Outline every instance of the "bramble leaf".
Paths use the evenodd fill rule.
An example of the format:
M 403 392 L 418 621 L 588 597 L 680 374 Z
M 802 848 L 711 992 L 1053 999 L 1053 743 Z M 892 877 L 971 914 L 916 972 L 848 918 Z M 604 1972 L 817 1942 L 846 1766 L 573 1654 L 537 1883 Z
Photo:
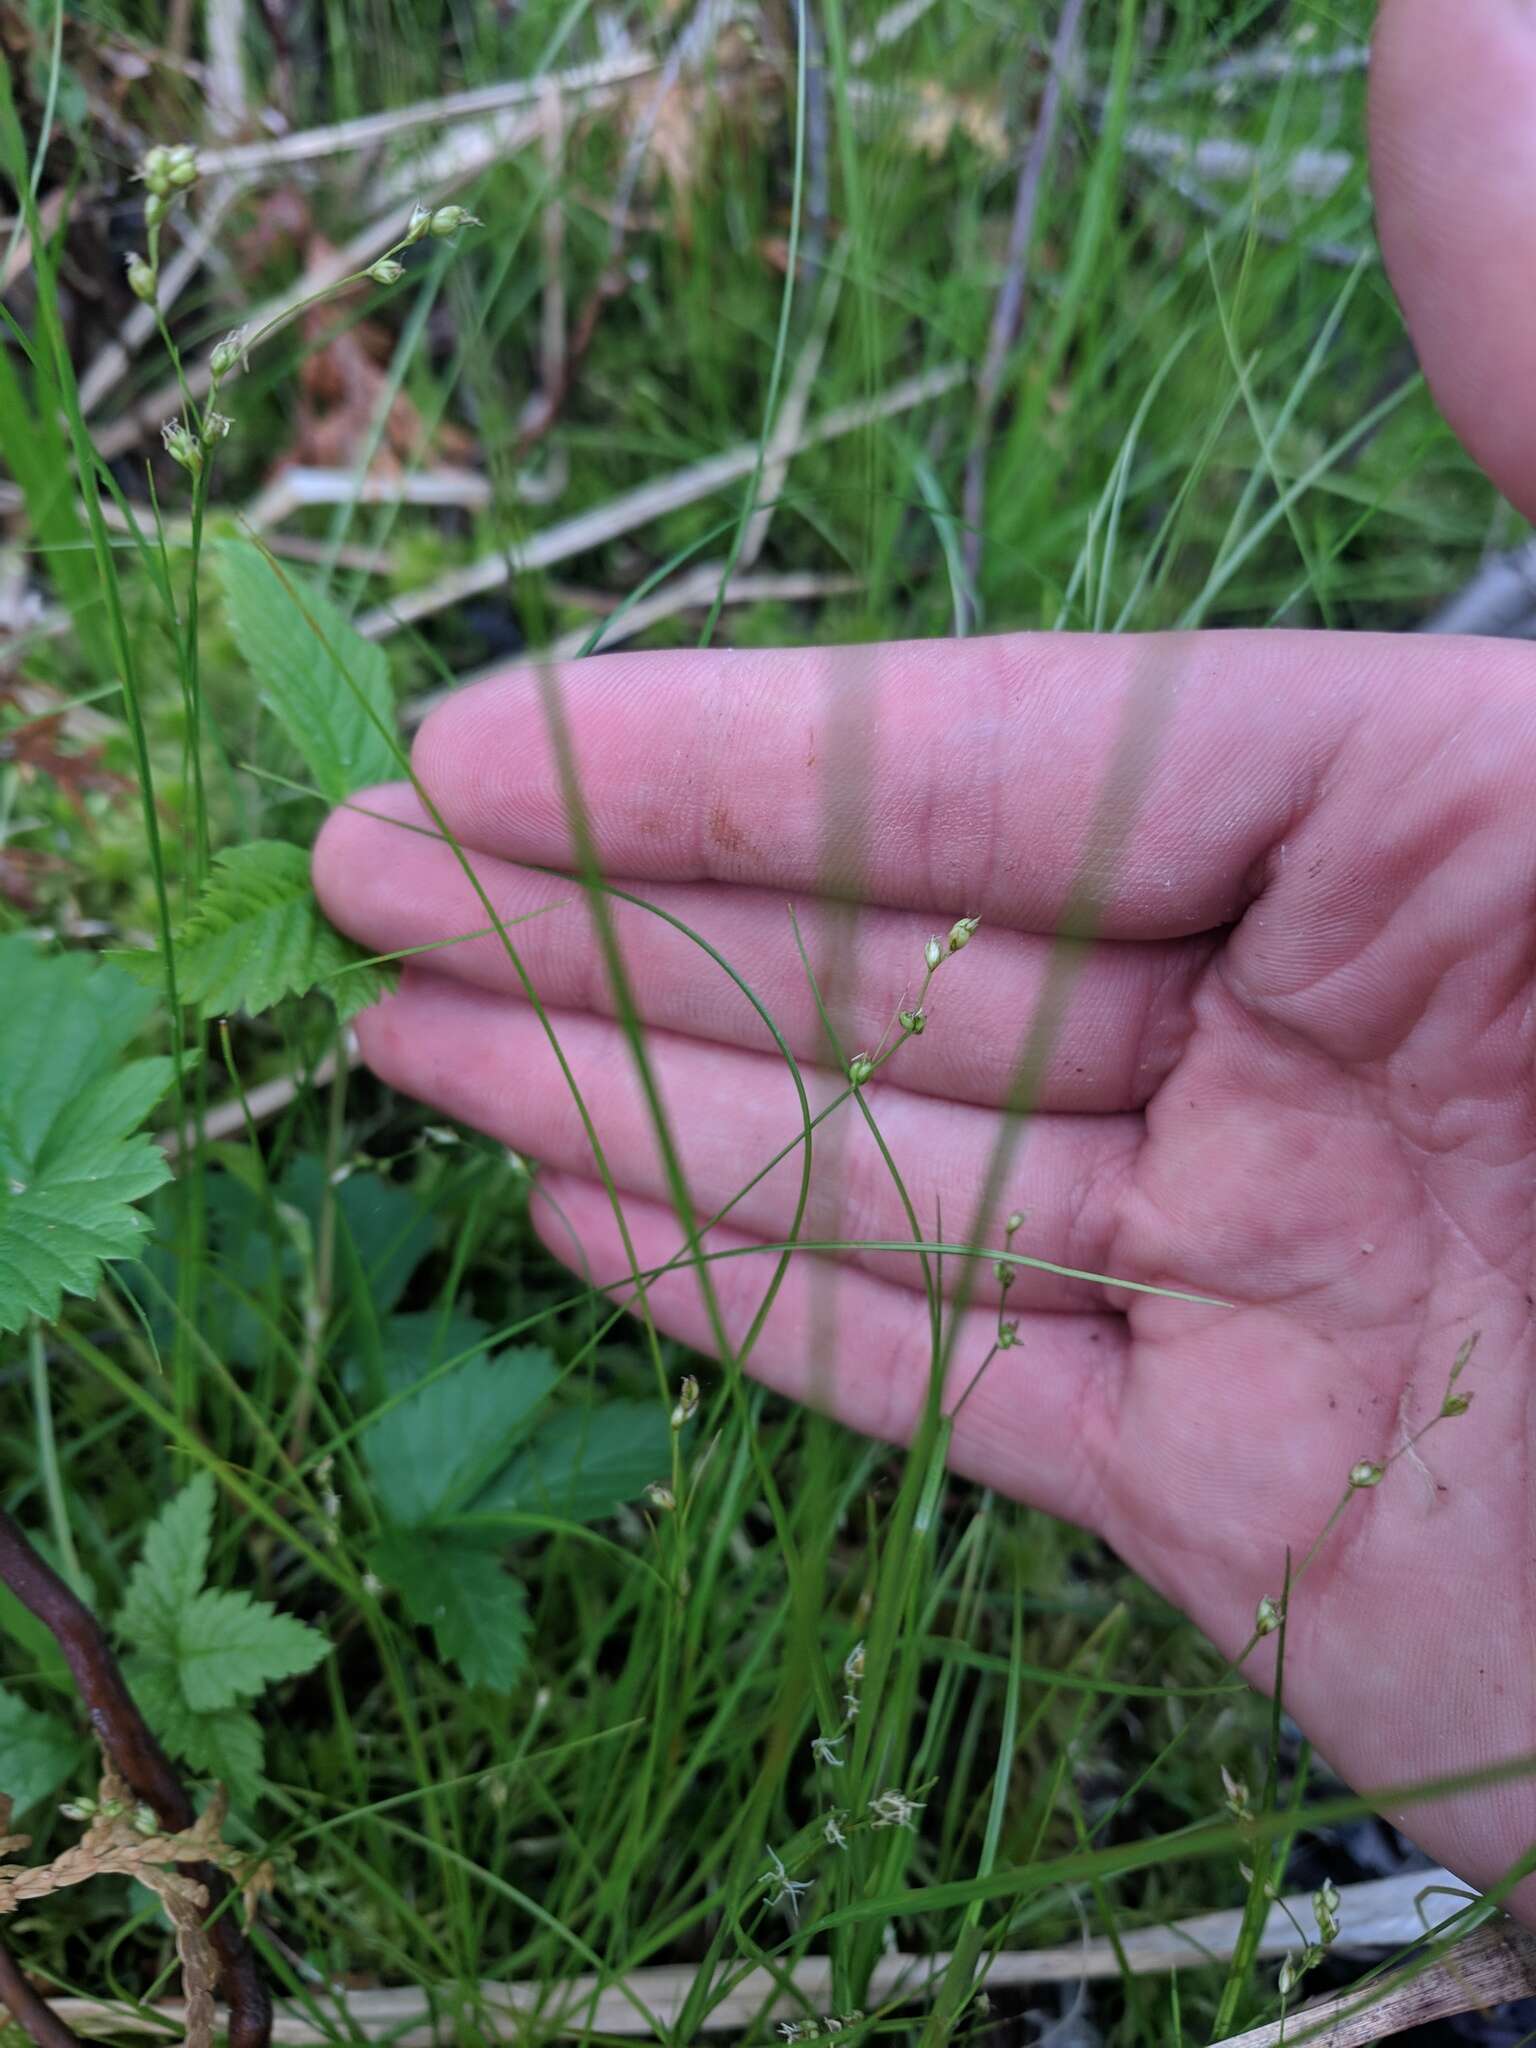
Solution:
M 252 1803 L 262 1794 L 264 1745 L 261 1730 L 253 1714 L 242 1708 L 229 1708 L 216 1713 L 197 1713 L 187 1704 L 172 1665 L 141 1657 L 129 1661 L 126 1674 L 135 1700 L 164 1746 L 195 1772 L 223 1783 L 237 1799 Z
M 303 758 L 321 794 L 334 804 L 367 785 L 394 779 L 401 773 L 399 756 L 387 735 L 394 731 L 394 709 L 383 649 L 364 639 L 330 601 L 286 573 L 281 577 L 258 546 L 234 541 L 219 550 L 218 567 L 234 637 L 261 690 L 263 699 Z
M 18 1816 L 54 1793 L 72 1773 L 83 1754 L 83 1744 L 75 1731 L 61 1720 L 35 1710 L 13 1695 L 0 1691 L 0 1794 L 10 1799 Z
M 211 1474 L 199 1471 L 165 1506 L 146 1531 L 139 1560 L 132 1569 L 117 1617 L 117 1632 L 142 1651 L 167 1660 L 175 1660 L 178 1616 L 196 1599 L 207 1571 L 217 1490 Z
M 303 849 L 283 841 L 257 840 L 220 853 L 191 913 L 174 936 L 178 989 L 185 1002 L 198 1006 L 205 1019 L 242 1010 L 255 1016 L 283 999 L 318 988 L 332 1001 L 343 1023 L 387 993 L 394 977 L 386 967 L 357 965 L 368 956 L 325 921 L 311 889 L 309 857 Z M 157 952 L 116 955 L 140 979 L 158 987 L 162 970 Z
M 171 1177 L 164 1155 L 137 1127 L 172 1081 L 171 1064 L 155 1058 L 117 1065 L 117 1056 L 141 1025 L 154 999 L 114 968 L 78 955 L 50 955 L 20 936 L 0 940 L 0 983 L 6 990 L 0 1013 L 0 1331 L 16 1331 L 32 1316 L 54 1320 L 65 1292 L 88 1297 L 96 1290 L 103 1261 L 135 1255 L 147 1225 L 133 1205 Z
M 599 1519 L 640 1494 L 649 1482 L 668 1476 L 671 1465 L 671 1434 L 668 1412 L 656 1402 L 611 1399 L 598 1406 L 562 1409 L 537 1431 L 500 1476 L 475 1499 L 469 1512 L 478 1515 L 502 1512 L 544 1515 L 581 1522 Z
M 150 1527 L 116 1619 L 116 1633 L 133 1651 L 127 1677 L 144 1714 L 165 1746 L 193 1768 L 221 1779 L 244 1798 L 255 1798 L 260 1791 L 263 1747 L 259 1725 L 241 1703 L 275 1681 L 310 1671 L 329 1651 L 325 1638 L 313 1628 L 240 1591 L 202 1590 L 210 1551 L 216 1492 L 211 1474 L 199 1473 L 169 1501 Z
M 532 1415 L 559 1378 L 551 1354 L 538 1348 L 474 1356 L 440 1374 L 388 1410 L 365 1431 L 362 1441 L 381 1505 L 390 1520 L 400 1526 L 420 1526 L 444 1511 L 464 1506 L 471 1494 L 499 1471 L 518 1442 L 526 1435 Z
M 503 1569 L 496 1556 L 471 1541 L 420 1531 L 398 1531 L 386 1536 L 371 1552 L 370 1567 L 386 1586 L 397 1592 L 413 1622 L 432 1630 L 441 1657 L 455 1664 L 468 1684 L 509 1692 L 527 1668 L 529 1623 L 524 1588 Z
M 233 1706 L 242 1696 L 255 1696 L 270 1683 L 309 1672 L 326 1655 L 329 1647 L 324 1638 L 307 1624 L 242 1591 L 204 1591 L 184 1607 L 178 1617 L 175 1660 L 183 1696 L 194 1713 L 211 1713 Z

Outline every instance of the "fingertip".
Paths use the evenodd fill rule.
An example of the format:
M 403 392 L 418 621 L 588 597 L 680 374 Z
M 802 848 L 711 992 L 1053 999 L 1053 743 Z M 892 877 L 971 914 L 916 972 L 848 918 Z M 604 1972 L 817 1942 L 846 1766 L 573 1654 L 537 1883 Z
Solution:
M 1527 514 L 1536 514 L 1536 392 L 1529 375 L 1529 337 L 1536 322 L 1536 0 L 1386 0 L 1379 16 L 1372 57 L 1370 99 L 1372 170 L 1382 254 L 1435 400 L 1466 448 L 1507 496 Z
M 396 857 L 407 828 L 431 829 L 430 820 L 409 781 L 363 788 L 327 815 L 311 851 L 311 880 L 326 918 L 350 935 L 365 883 L 375 886 L 380 865 Z
M 451 832 L 470 846 L 485 846 L 495 838 L 499 822 L 516 817 L 527 804 L 530 779 L 543 782 L 536 765 L 547 754 L 535 672 L 521 668 L 504 671 L 456 690 L 433 709 L 419 727 L 412 749 L 412 773 Z

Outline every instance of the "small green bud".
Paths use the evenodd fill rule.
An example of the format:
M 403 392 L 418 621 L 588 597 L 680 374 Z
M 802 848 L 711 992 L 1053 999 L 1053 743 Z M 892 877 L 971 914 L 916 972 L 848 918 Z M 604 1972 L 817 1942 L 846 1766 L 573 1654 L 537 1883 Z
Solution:
M 172 152 L 164 146 L 156 145 L 147 150 L 140 162 L 139 175 L 151 194 L 163 198 L 169 196 L 171 189 Z
M 427 235 L 431 227 L 433 216 L 433 210 L 418 200 L 413 208 L 402 243 L 406 246 L 413 245 Z
M 200 473 L 203 463 L 203 451 L 198 439 L 194 437 L 180 420 L 165 422 L 162 428 L 162 439 L 167 452 L 174 461 L 194 475 Z
M 201 427 L 201 438 L 203 446 L 207 448 L 226 438 L 231 430 L 232 422 L 229 417 L 215 410 L 210 410 L 204 416 Z
M 1004 1322 L 999 1327 L 997 1339 L 998 1348 L 1004 1350 L 1013 1348 L 1018 1343 L 1018 1322 Z
M 158 282 L 157 272 L 143 256 L 134 251 L 126 259 L 127 282 L 133 295 L 142 302 L 152 304 L 156 297 Z
M 1265 1596 L 1259 1601 L 1256 1611 L 1254 1624 L 1256 1633 L 1262 1637 L 1278 1631 L 1281 1620 L 1280 1612 L 1274 1600 L 1269 1596 Z
M 677 1400 L 671 1414 L 670 1425 L 675 1432 L 681 1430 L 691 1418 L 698 1407 L 700 1395 L 699 1382 L 690 1374 L 681 1383 Z
M 1341 1898 L 1337 1888 L 1330 1880 L 1312 1894 L 1312 1905 L 1322 1942 L 1326 1945 L 1336 1940 L 1340 1930 L 1339 1913 Z
M 1363 1460 L 1356 1463 L 1351 1469 L 1349 1475 L 1349 1484 L 1352 1489 L 1368 1489 L 1377 1486 L 1384 1476 L 1384 1468 L 1373 1461 Z
M 199 173 L 195 149 L 190 145 L 183 144 L 172 147 L 168 152 L 167 178 L 172 189 L 187 190 L 198 181 Z
M 174 196 L 168 192 L 163 194 L 152 190 L 146 202 L 145 209 L 146 224 L 151 228 L 158 226 L 168 217 L 174 206 Z
M 146 1804 L 140 1804 L 135 1808 L 132 1819 L 133 1830 L 142 1837 L 149 1838 L 159 1834 L 159 1825 L 156 1813 Z
M 93 1818 L 96 1812 L 96 1801 L 90 1797 L 82 1795 L 78 1798 L 61 1804 L 59 1811 L 63 1817 L 74 1822 L 83 1822 Z
M 999 1259 L 994 1262 L 994 1270 L 999 1286 L 1005 1291 L 1014 1284 L 1018 1276 L 1016 1266 L 1009 1260 Z
M 860 1053 L 850 1062 L 848 1073 L 849 1079 L 855 1088 L 863 1086 L 870 1078 L 874 1070 L 874 1063 L 867 1054 Z
M 382 257 L 368 268 L 367 275 L 378 284 L 386 286 L 395 284 L 404 274 L 404 266 L 394 258 Z
M 958 952 L 968 943 L 979 926 L 980 918 L 962 918 L 953 925 L 948 936 L 947 948 L 950 953 Z
M 248 338 L 248 328 L 240 327 L 226 335 L 212 350 L 209 360 L 210 373 L 216 382 L 225 379 L 238 367 L 245 367 Z
M 1453 1393 L 1446 1396 L 1440 1412 L 1443 1418 L 1452 1418 L 1464 1415 L 1471 1406 L 1472 1395 Z
M 465 227 L 482 224 L 478 219 L 461 206 L 453 204 L 438 207 L 431 215 L 427 232 L 436 237 L 445 238 L 453 235 Z
M 933 936 L 927 941 L 924 951 L 925 966 L 930 973 L 936 970 L 944 958 L 943 945 L 937 936 Z
M 926 1028 L 926 1012 L 920 1007 L 915 1009 L 901 1011 L 898 1016 L 898 1022 L 904 1033 L 913 1036 L 921 1036 Z
M 653 1482 L 646 1487 L 646 1497 L 652 1506 L 663 1512 L 673 1511 L 676 1506 L 675 1497 L 670 1487 L 661 1482 Z

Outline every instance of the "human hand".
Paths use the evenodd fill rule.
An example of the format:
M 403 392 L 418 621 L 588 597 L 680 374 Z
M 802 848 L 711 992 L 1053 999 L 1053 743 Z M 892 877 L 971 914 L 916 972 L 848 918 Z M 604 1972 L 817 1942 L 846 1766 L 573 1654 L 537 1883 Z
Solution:
M 963 1473 L 1095 1529 L 1232 1655 L 1329 1518 L 1357 1461 L 1397 1462 L 1337 1526 L 1289 1606 L 1285 1702 L 1337 1770 L 1359 1787 L 1409 1783 L 1536 1753 L 1536 1275 L 1536 656 L 1522 644 L 1265 633 L 1112 640 L 1037 636 L 807 652 L 613 656 L 553 676 L 604 873 L 706 937 L 756 989 L 806 1070 L 815 1108 L 842 1090 L 784 915 L 791 898 L 847 1049 L 872 1045 L 921 976 L 925 941 L 963 913 L 984 919 L 978 940 L 934 978 L 929 1023 L 864 1090 L 922 1218 L 999 1245 L 1008 1211 L 1027 1215 L 1014 1248 L 1060 1266 L 1229 1302 L 1213 1307 L 1023 1268 L 1006 1305 L 1019 1330 L 956 1410 L 951 1461 Z M 1536 11 L 1523 0 L 1394 0 L 1380 27 L 1372 113 L 1383 244 L 1445 412 L 1504 489 L 1536 510 L 1536 407 L 1526 357 L 1536 303 Z M 574 899 L 511 934 L 595 1121 L 641 1268 L 675 1260 L 681 1232 L 586 907 L 522 864 L 575 865 L 543 684 L 524 673 L 462 691 L 422 729 L 414 770 L 504 918 Z M 631 1265 L 570 1092 L 497 939 L 436 952 L 358 1025 L 365 1058 L 383 1077 L 545 1163 L 550 1245 L 619 1285 Z M 791 1077 L 741 993 L 676 929 L 620 903 L 613 917 L 697 1211 L 711 1216 L 801 1129 Z M 911 1252 L 796 1258 L 749 1361 L 754 1374 L 868 1432 L 902 1440 L 922 1413 L 932 1352 Z M 331 819 L 317 851 L 316 886 L 335 921 L 375 950 L 426 945 L 487 922 L 452 849 L 414 831 L 426 814 L 403 784 Z M 911 1234 L 889 1174 L 849 1108 L 818 1132 L 805 1238 L 902 1242 Z M 1495 1880 L 1536 1841 L 1536 1781 L 1521 1778 L 1393 1817 L 1474 1883 Z M 1069 911 L 1091 923 L 1022 1133 L 987 1216 L 974 1213 Z M 752 1187 L 708 1246 L 779 1242 L 792 1224 L 799 1154 Z M 951 1407 L 997 1333 L 998 1283 L 982 1261 L 954 1334 Z M 693 1344 L 712 1341 L 697 1275 L 684 1265 L 648 1289 L 656 1321 Z M 737 1258 L 710 1269 L 731 1340 L 741 1341 L 773 1262 Z M 1440 1410 L 1452 1361 L 1475 1332 L 1469 1409 L 1399 1456 Z

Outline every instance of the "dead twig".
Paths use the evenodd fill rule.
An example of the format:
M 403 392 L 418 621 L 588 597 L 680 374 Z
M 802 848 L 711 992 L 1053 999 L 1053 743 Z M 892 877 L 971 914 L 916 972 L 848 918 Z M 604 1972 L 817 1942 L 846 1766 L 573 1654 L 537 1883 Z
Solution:
M 56 1640 L 87 1710 L 92 1729 L 105 1758 L 136 1799 L 150 1806 L 165 1832 L 178 1835 L 195 1827 L 197 1817 L 181 1780 L 144 1720 L 125 1683 L 100 1624 L 74 1592 L 32 1548 L 14 1519 L 0 1510 L 0 1579 Z M 222 1872 L 203 1862 L 189 1866 L 188 1876 L 204 1888 L 212 1911 L 207 1933 L 218 1961 L 220 1986 L 229 2010 L 229 2048 L 266 2048 L 271 2033 L 272 2003 L 236 1916 L 228 1910 L 230 1887 Z
M 259 171 L 366 150 L 421 127 L 440 126 L 536 105 L 552 84 L 567 98 L 582 98 L 641 78 L 657 69 L 657 58 L 641 51 L 625 50 L 594 63 L 536 77 L 509 80 L 269 140 L 199 151 L 199 165 L 205 173 Z
M 1357 1992 L 1342 1994 L 1292 2012 L 1283 2020 L 1231 2037 L 1225 2048 L 1323 2048 L 1363 2048 L 1432 2021 L 1528 1997 L 1536 1990 L 1536 1937 L 1505 1920 L 1478 1930 L 1453 1946 L 1440 1960 L 1412 1974 Z
M 604 631 L 598 652 L 607 652 L 658 623 L 687 610 L 707 608 L 719 592 L 722 604 L 733 606 L 759 602 L 804 602 L 859 591 L 863 582 L 856 575 L 801 572 L 742 574 L 729 578 L 722 593 L 719 587 L 727 566 L 724 561 L 702 563 L 621 612 Z M 591 637 L 590 628 L 577 628 L 554 641 L 537 659 L 564 660 L 577 656 Z
M 633 2038 L 676 2025 L 695 1987 L 692 1965 L 641 1968 L 618 1981 L 591 1975 L 479 1986 L 487 2039 L 523 2040 L 532 2017 L 554 2039 L 566 2018 L 579 2015 L 581 2033 Z M 983 1976 L 989 1990 L 1117 1977 L 1125 1966 L 1147 1975 L 1228 1958 L 1237 1944 L 1244 1914 L 1232 1909 L 1175 1923 L 1040 1950 L 1006 1951 L 992 1958 Z M 337 1992 L 328 2026 L 297 2007 L 280 2007 L 273 2032 L 277 2048 L 320 2048 L 342 2031 L 362 2040 L 388 2040 L 392 2048 L 432 2048 L 453 2038 L 445 2001 L 432 1987 Z M 1344 1933 L 1338 1947 L 1349 1951 L 1404 1948 L 1464 1910 L 1464 1898 L 1436 1897 L 1435 1887 L 1459 1888 L 1448 1873 L 1431 1870 L 1341 1888 Z M 750 1970 L 719 1996 L 697 2023 L 699 2034 L 737 2033 L 763 2020 L 793 2019 L 829 2009 L 833 1964 L 826 1956 L 807 1956 L 787 1971 Z M 1531 1987 L 1533 1940 L 1501 1924 L 1469 1937 L 1417 1980 L 1421 1984 L 1441 1970 L 1444 1996 L 1459 1981 L 1460 2005 L 1438 2005 L 1439 2012 L 1469 2009 L 1493 1994 L 1514 1996 Z M 869 1988 L 870 2003 L 888 2007 L 922 2002 L 938 1986 L 952 1958 L 940 1955 L 889 1954 L 877 1961 Z M 82 2033 L 144 2032 L 177 2015 L 177 2007 L 155 2007 L 151 2013 L 89 2000 L 60 2000 L 59 2008 Z M 1269 1960 L 1289 1953 L 1317 1929 L 1309 1897 L 1299 1896 L 1274 1905 L 1262 1931 L 1258 1954 Z M 1498 1933 L 1526 1959 L 1496 1977 L 1476 1964 L 1489 1935 Z M 1392 2013 L 1390 1981 L 1345 1995 L 1358 2012 Z M 1300 2043 L 1307 2014 L 1292 2014 L 1284 2041 Z M 1368 2035 L 1322 2037 L 1330 2048 L 1356 2048 Z M 1276 2041 L 1272 2031 L 1262 2031 L 1243 2048 Z
M 1128 127 L 1123 140 L 1127 152 L 1143 161 L 1192 173 L 1196 178 L 1215 183 L 1251 184 L 1258 179 L 1267 189 L 1287 189 L 1302 197 L 1323 201 L 1333 196 L 1354 169 L 1355 158 L 1349 151 L 1307 147 L 1280 158 L 1236 138 L 1210 135 L 1196 138 L 1145 124 Z
M 1006 362 L 1018 334 L 1023 310 L 1026 266 L 1033 240 L 1044 173 L 1055 141 L 1067 73 L 1073 63 L 1082 25 L 1085 0 L 1065 0 L 1049 62 L 1049 69 L 1034 133 L 1020 172 L 1002 284 L 995 303 L 987 347 L 977 385 L 975 412 L 963 486 L 963 553 L 969 585 L 976 586 L 981 557 L 987 447 L 994 421 Z
M 1488 558 L 1464 589 L 1445 601 L 1424 621 L 1421 630 L 1432 633 L 1502 637 L 1523 637 L 1526 624 L 1536 607 L 1536 537 L 1515 548 Z
M 1289 47 L 1252 51 L 1205 68 L 1167 78 L 1149 80 L 1135 87 L 1134 97 L 1143 104 L 1175 98 L 1183 99 L 1193 92 L 1249 85 L 1344 76 L 1368 68 L 1370 56 L 1369 46 L 1349 44 L 1331 51 L 1315 52 Z
M 510 578 L 585 553 L 753 474 L 758 461 L 758 443 L 745 443 L 642 486 L 490 555 L 452 571 L 432 583 L 358 616 L 354 623 L 368 637 L 381 638 L 472 597 L 500 587 Z M 794 453 L 913 409 L 956 388 L 966 376 L 962 366 L 946 366 L 910 377 L 874 398 L 833 409 L 807 428 Z
M 1373 246 L 1300 236 L 1287 224 L 1252 212 L 1246 195 L 1234 202 L 1224 200 L 1187 172 L 1170 163 L 1157 166 L 1155 174 L 1161 184 L 1175 192 L 1203 216 L 1250 232 L 1273 244 L 1297 246 L 1310 260 L 1332 267 L 1353 270 L 1365 264 L 1379 263 L 1379 254 Z

